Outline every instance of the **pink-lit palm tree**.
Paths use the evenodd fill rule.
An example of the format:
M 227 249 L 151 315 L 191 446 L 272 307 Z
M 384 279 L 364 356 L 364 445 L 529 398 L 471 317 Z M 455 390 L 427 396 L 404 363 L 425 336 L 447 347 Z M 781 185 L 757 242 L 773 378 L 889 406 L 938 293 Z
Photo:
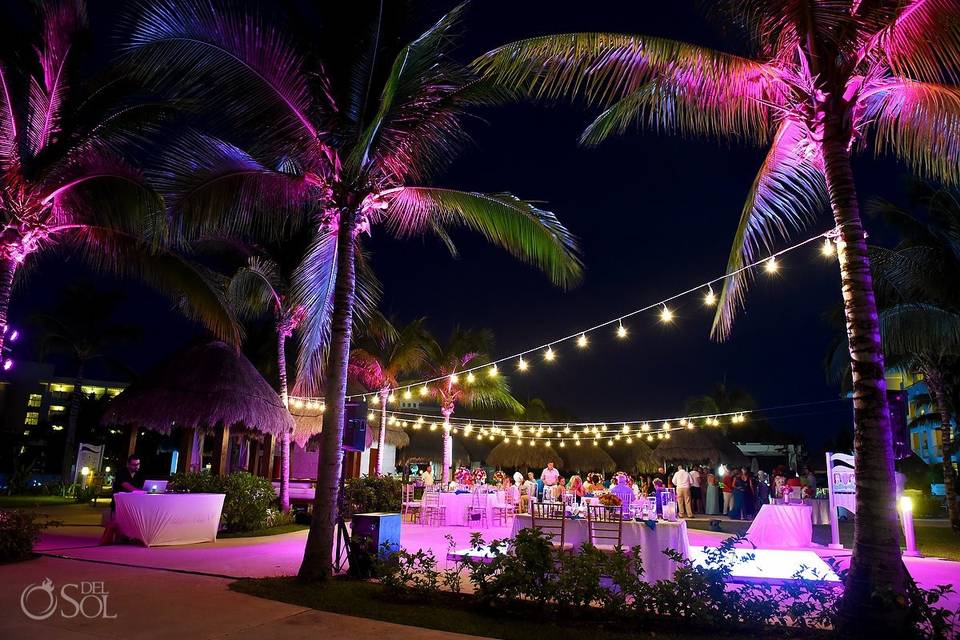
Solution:
M 289 298 L 287 281 L 282 277 L 280 266 L 269 258 L 250 256 L 246 265 L 235 272 L 228 284 L 228 299 L 242 316 L 255 317 L 268 312 L 273 314 L 277 339 L 277 360 L 280 398 L 284 406 L 289 409 L 288 383 L 286 353 L 286 341 L 303 321 L 305 314 L 303 307 L 294 305 Z M 291 433 L 283 432 L 280 438 L 280 485 L 279 498 L 282 512 L 286 513 L 290 510 L 289 491 Z
M 154 176 L 172 211 L 202 232 L 247 232 L 296 225 L 310 229 L 312 242 L 292 281 L 291 299 L 307 311 L 299 336 L 297 393 L 323 393 L 326 399 L 313 519 L 300 574 L 305 579 L 326 579 L 331 573 L 350 341 L 355 308 L 363 302 L 356 276 L 361 237 L 377 227 L 399 237 L 433 231 L 452 247 L 447 230 L 462 226 L 546 271 L 561 286 L 577 280 L 581 270 L 574 240 L 553 214 L 504 192 L 491 194 L 424 186 L 453 159 L 467 137 L 463 121 L 471 107 L 493 103 L 502 97 L 451 56 L 453 33 L 463 8 L 455 9 L 414 40 L 409 40 L 404 3 L 328 4 L 300 8 L 285 30 L 274 27 L 274 17 L 239 13 L 217 1 L 160 0 L 140 3 L 123 29 L 129 38 L 126 62 L 132 77 L 187 108 L 204 107 L 204 132 L 182 128 L 167 140 L 166 151 L 158 160 Z M 290 33 L 304 33 L 296 47 Z
M 173 253 L 161 251 L 169 235 L 161 199 L 147 188 L 139 172 L 122 159 L 134 143 L 129 126 L 154 107 L 121 102 L 106 110 L 96 95 L 79 101 L 77 91 L 84 83 L 77 76 L 72 44 L 75 35 L 87 25 L 85 6 L 81 0 L 52 0 L 39 3 L 40 36 L 35 48 L 40 74 L 32 73 L 30 65 L 0 59 L 0 327 L 5 327 L 16 275 L 35 262 L 37 255 L 68 245 L 95 268 L 146 279 L 178 300 L 191 317 L 202 320 L 220 337 L 237 343 L 238 329 L 223 300 L 223 295 L 204 270 Z M 0 351 L 5 333 L 0 331 Z
M 446 343 L 432 342 L 424 368 L 427 379 L 440 379 L 424 387 L 428 396 L 432 396 L 439 405 L 444 420 L 443 431 L 443 457 L 442 480 L 444 486 L 449 482 L 453 460 L 452 426 L 449 421 L 458 406 L 467 406 L 477 408 L 506 408 L 516 415 L 523 412 L 523 406 L 511 395 L 506 378 L 492 366 L 481 371 L 464 373 L 465 369 L 475 368 L 488 362 L 493 340 L 490 331 L 463 329 L 457 326 Z
M 583 134 L 583 142 L 594 144 L 639 125 L 670 133 L 710 136 L 768 146 L 769 150 L 743 208 L 728 266 L 731 271 L 752 260 L 774 242 L 831 210 L 836 227 L 849 348 L 853 367 L 857 510 L 852 563 L 844 595 L 848 628 L 890 630 L 889 621 L 905 621 L 903 606 L 880 606 L 854 623 L 852 612 L 882 591 L 904 594 L 906 578 L 900 556 L 891 437 L 881 340 L 866 245 L 850 159 L 855 152 L 890 153 L 922 175 L 954 185 L 960 181 L 960 92 L 954 84 L 960 74 L 960 4 L 955 0 L 723 0 L 711 4 L 724 24 L 742 32 L 750 54 L 742 56 L 658 37 L 602 33 L 576 33 L 538 37 L 507 44 L 477 59 L 476 67 L 503 86 L 540 98 L 575 96 L 604 109 Z M 715 337 L 728 337 L 736 310 L 742 306 L 749 273 L 727 280 L 713 328 Z
M 351 378 L 377 394 L 381 408 L 379 424 L 378 449 L 376 471 L 378 475 L 383 473 L 384 455 L 387 420 L 386 413 L 391 395 L 399 386 L 398 378 L 403 375 L 415 375 L 427 360 L 431 337 L 424 326 L 425 318 L 416 319 L 398 330 L 387 318 L 376 312 L 367 322 L 363 334 L 354 340 L 354 346 L 351 351 L 348 371 Z

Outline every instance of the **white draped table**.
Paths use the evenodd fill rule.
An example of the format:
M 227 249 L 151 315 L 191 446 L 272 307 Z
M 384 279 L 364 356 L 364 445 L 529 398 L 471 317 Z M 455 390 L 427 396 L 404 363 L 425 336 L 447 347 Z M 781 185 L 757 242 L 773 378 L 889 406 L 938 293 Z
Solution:
M 191 544 L 216 541 L 225 494 L 186 493 L 182 494 L 171 493 L 159 494 L 121 492 L 114 495 L 116 506 L 115 521 L 119 530 L 124 536 L 141 541 L 147 547 Z
M 812 523 L 815 525 L 825 525 L 830 524 L 830 519 L 831 517 L 828 499 L 806 499 L 803 503 L 812 507 Z
M 446 507 L 446 525 L 465 526 L 472 523 L 466 523 L 466 513 L 473 500 L 473 493 L 466 493 L 442 492 L 438 494 L 440 504 Z M 492 523 L 492 506 L 504 503 L 504 495 L 502 491 L 479 494 L 480 503 L 487 512 L 487 524 Z
M 623 523 L 622 543 L 624 550 L 636 546 L 640 547 L 644 570 L 644 579 L 650 583 L 660 580 L 672 580 L 679 564 L 663 553 L 664 549 L 672 549 L 680 553 L 683 558 L 689 558 L 689 544 L 686 521 L 671 522 L 660 519 L 653 530 L 644 522 L 627 521 Z M 565 525 L 565 542 L 571 543 L 576 550 L 585 542 L 590 541 L 587 519 L 567 519 Z M 519 514 L 515 517 L 511 536 L 515 536 L 520 529 L 532 527 L 532 517 L 528 514 Z
M 759 548 L 807 548 L 812 546 L 812 507 L 804 504 L 764 504 L 750 526 L 745 535 L 747 539 Z

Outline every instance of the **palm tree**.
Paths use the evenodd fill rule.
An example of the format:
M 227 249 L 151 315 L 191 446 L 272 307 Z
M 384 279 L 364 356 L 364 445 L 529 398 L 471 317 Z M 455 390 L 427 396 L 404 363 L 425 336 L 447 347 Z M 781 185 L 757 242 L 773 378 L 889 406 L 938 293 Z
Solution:
M 386 414 L 391 392 L 398 388 L 398 378 L 402 375 L 415 374 L 426 361 L 431 337 L 424 326 L 425 318 L 415 319 L 398 331 L 386 317 L 374 313 L 362 335 L 356 340 L 350 354 L 348 374 L 369 390 L 377 393 L 381 408 L 376 471 L 378 475 L 383 473 L 384 455 L 387 420 Z
M 724 381 L 714 385 L 710 393 L 688 399 L 686 405 L 686 412 L 691 415 L 728 414 L 734 412 L 753 410 L 756 406 L 756 402 L 750 393 L 741 388 L 735 387 L 731 388 Z M 723 429 L 726 436 L 729 425 L 729 421 L 722 421 Z
M 857 509 L 852 562 L 844 596 L 846 621 L 877 592 L 905 593 L 905 575 L 899 552 L 896 508 L 889 496 L 894 494 L 893 456 L 880 335 L 866 245 L 850 160 L 852 152 L 866 149 L 871 138 L 874 151 L 894 154 L 923 176 L 955 184 L 960 178 L 960 91 L 952 84 L 960 74 L 960 4 L 951 0 L 726 0 L 714 3 L 727 26 L 743 30 L 752 55 L 742 56 L 658 37 L 602 33 L 576 33 L 538 37 L 511 43 L 485 54 L 474 64 L 486 77 L 540 99 L 572 95 L 604 109 L 583 134 L 582 142 L 594 144 L 639 124 L 672 133 L 704 135 L 769 146 L 768 153 L 751 188 L 740 218 L 728 267 L 732 271 L 752 261 L 758 253 L 771 247 L 773 240 L 811 222 L 830 205 L 836 227 L 848 339 L 853 368 L 857 470 Z M 728 337 L 735 312 L 743 305 L 749 272 L 727 280 L 713 325 L 714 337 Z M 891 616 L 903 621 L 902 608 L 886 607 L 868 619 L 882 627 Z
M 331 572 L 352 319 L 359 301 L 356 272 L 361 236 L 377 225 L 398 236 L 434 231 L 451 246 L 449 228 L 465 227 L 547 272 L 556 284 L 571 284 L 581 272 L 574 239 L 553 215 L 507 193 L 486 194 L 423 185 L 453 158 L 467 137 L 462 122 L 469 108 L 494 102 L 502 96 L 451 57 L 452 35 L 464 8 L 458 7 L 413 41 L 406 41 L 404 3 L 352 4 L 348 13 L 335 2 L 300 8 L 289 29 L 306 35 L 299 45 L 261 17 L 234 13 L 219 2 L 196 3 L 180 0 L 143 3 L 124 29 L 130 35 L 126 63 L 133 77 L 187 107 L 206 104 L 211 131 L 214 123 L 232 138 L 182 128 L 159 160 L 154 175 L 172 210 L 202 231 L 225 232 L 259 230 L 290 224 L 307 224 L 312 231 L 311 246 L 294 276 L 290 297 L 307 311 L 299 336 L 297 389 L 304 394 L 323 391 L 326 401 L 314 515 L 300 576 L 305 579 L 325 579 Z
M 480 408 L 498 407 L 507 409 L 518 415 L 523 413 L 523 407 L 510 393 L 506 379 L 492 367 L 480 373 L 463 373 L 465 369 L 475 368 L 489 362 L 489 354 L 492 344 L 492 335 L 489 331 L 463 329 L 457 326 L 446 343 L 433 342 L 424 369 L 427 379 L 438 379 L 433 384 L 423 386 L 424 395 L 431 396 L 438 402 L 444 420 L 443 431 L 443 461 L 442 480 L 443 484 L 449 483 L 453 449 L 450 419 L 458 405 Z
M 108 358 L 110 349 L 129 341 L 137 334 L 132 326 L 115 322 L 114 316 L 122 303 L 122 297 L 114 292 L 105 291 L 89 285 L 74 285 L 67 288 L 60 297 L 59 301 L 50 314 L 36 314 L 32 319 L 40 329 L 40 349 L 44 355 L 54 353 L 66 355 L 75 367 L 73 390 L 70 399 L 64 452 L 61 469 L 62 479 L 65 484 L 71 483 L 75 480 L 71 469 L 76 454 L 77 428 L 83 396 L 82 386 L 88 366 L 94 360 Z
M 226 310 L 222 297 L 206 277 L 205 271 L 172 253 L 160 251 L 169 234 L 160 198 L 146 187 L 141 175 L 122 159 L 135 147 L 134 125 L 156 109 L 151 104 L 132 104 L 121 96 L 107 109 L 102 104 L 110 92 L 102 89 L 81 101 L 73 89 L 84 86 L 76 76 L 72 44 L 75 35 L 86 27 L 87 18 L 83 0 L 49 0 L 40 4 L 41 37 L 35 48 L 40 75 L 30 72 L 30 65 L 0 59 L 0 327 L 7 327 L 10 302 L 16 276 L 36 262 L 36 257 L 60 246 L 71 246 L 95 269 L 144 279 L 179 301 L 190 316 L 203 322 L 221 338 L 235 343 L 238 339 L 237 326 Z M 5 336 L 0 330 L 0 352 Z
M 282 277 L 279 265 L 271 259 L 252 255 L 246 265 L 237 270 L 228 283 L 228 298 L 242 316 L 255 317 L 268 312 L 272 313 L 277 337 L 277 361 L 280 399 L 289 410 L 288 384 L 286 362 L 286 341 L 303 321 L 305 314 L 304 308 L 291 303 L 288 293 L 288 281 Z M 285 432 L 280 436 L 281 466 L 279 500 L 283 512 L 289 512 L 290 433 Z

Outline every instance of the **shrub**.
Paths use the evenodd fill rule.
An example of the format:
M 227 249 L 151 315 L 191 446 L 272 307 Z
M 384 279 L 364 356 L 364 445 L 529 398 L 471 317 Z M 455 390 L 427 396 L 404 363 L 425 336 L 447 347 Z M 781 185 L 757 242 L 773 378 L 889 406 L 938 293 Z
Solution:
M 43 530 L 47 527 L 58 523 L 50 521 L 39 521 L 43 516 L 32 511 L 0 509 L 0 564 L 23 561 L 32 557 L 34 543 L 38 541 Z
M 356 513 L 377 512 L 399 512 L 401 505 L 402 482 L 400 478 L 395 476 L 361 476 L 363 477 L 346 479 L 344 483 L 344 498 L 348 514 L 351 516 Z
M 172 476 L 169 491 L 188 493 L 225 493 L 221 522 L 221 526 L 231 532 L 261 529 L 281 523 L 274 510 L 276 495 L 271 482 L 264 478 L 242 471 L 223 476 L 219 476 L 204 472 L 186 472 Z

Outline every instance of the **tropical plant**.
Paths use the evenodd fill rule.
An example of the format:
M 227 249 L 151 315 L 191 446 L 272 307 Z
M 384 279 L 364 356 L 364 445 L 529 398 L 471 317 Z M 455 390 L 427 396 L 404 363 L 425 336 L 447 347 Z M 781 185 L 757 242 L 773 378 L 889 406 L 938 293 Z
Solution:
M 863 609 L 875 593 L 887 589 L 903 594 L 906 580 L 897 543 L 897 512 L 889 497 L 895 491 L 891 434 L 885 387 L 883 354 L 865 239 L 850 160 L 852 152 L 865 150 L 871 138 L 874 153 L 893 153 L 921 175 L 955 185 L 960 179 L 960 91 L 953 83 L 960 75 L 960 4 L 953 0 L 725 0 L 710 4 L 726 25 L 743 32 L 751 53 L 743 56 L 658 37 L 601 33 L 575 33 L 532 38 L 505 45 L 480 57 L 474 66 L 501 85 L 540 98 L 574 96 L 605 109 L 583 133 L 582 142 L 596 144 L 637 124 L 672 133 L 704 135 L 770 147 L 744 205 L 728 266 L 731 274 L 772 246 L 773 241 L 809 224 L 830 206 L 835 226 L 853 376 L 857 465 L 857 518 L 851 567 L 845 593 L 849 621 L 861 632 L 880 629 L 887 632 L 906 618 L 895 608 L 874 607 L 877 615 L 866 615 Z M 726 280 L 713 325 L 713 336 L 727 338 L 751 275 L 750 269 Z
M 467 369 L 474 369 L 488 363 L 493 340 L 490 331 L 465 329 L 456 326 L 445 343 L 433 342 L 423 368 L 426 378 L 436 381 L 422 386 L 419 394 L 435 398 L 444 419 L 443 432 L 443 460 L 442 481 L 444 485 L 449 482 L 453 458 L 452 427 L 449 420 L 458 405 L 481 408 L 499 407 L 508 409 L 517 414 L 523 414 L 523 407 L 510 393 L 506 378 L 493 365 L 481 371 L 463 373 Z
M 946 487 L 949 518 L 955 530 L 960 530 L 960 517 L 955 500 L 953 456 L 958 450 L 958 444 L 953 437 L 953 426 L 956 421 L 957 394 L 960 389 L 960 293 L 956 284 L 960 279 L 960 202 L 950 192 L 917 186 L 916 200 L 927 208 L 923 217 L 885 201 L 873 201 L 868 206 L 868 211 L 882 218 L 901 234 L 901 240 L 894 249 L 870 246 L 873 276 L 877 294 L 881 332 L 889 370 L 922 375 L 930 393 L 931 412 L 924 416 L 924 420 L 936 419 L 942 437 L 944 482 Z M 831 369 L 848 375 L 849 357 L 840 350 L 834 354 Z
M 123 159 L 136 148 L 135 128 L 157 112 L 155 104 L 136 104 L 101 87 L 82 101 L 74 90 L 85 85 L 78 77 L 73 44 L 75 36 L 87 26 L 86 9 L 83 0 L 51 0 L 39 2 L 40 36 L 35 48 L 40 75 L 33 73 L 30 65 L 0 59 L 0 326 L 6 327 L 15 277 L 36 262 L 36 256 L 46 254 L 59 246 L 70 246 L 95 269 L 144 279 L 180 302 L 186 314 L 201 321 L 222 339 L 238 341 L 237 327 L 203 269 L 168 251 L 160 251 L 170 234 L 160 197 L 146 186 L 142 176 Z M 2 20 L 4 25 L 17 26 L 15 20 Z M 105 108 L 107 98 L 116 100 Z M 0 330 L 0 351 L 4 339 Z
M 277 361 L 280 397 L 283 405 L 289 409 L 289 403 L 286 361 L 286 341 L 303 321 L 305 309 L 292 303 L 288 294 L 288 280 L 282 277 L 279 264 L 269 258 L 251 256 L 244 267 L 237 270 L 230 280 L 228 286 L 228 298 L 242 317 L 254 317 L 268 312 L 272 313 L 277 337 Z M 280 435 L 281 466 L 279 499 L 282 513 L 290 510 L 289 487 L 291 433 L 285 432 Z
M 352 316 L 361 301 L 356 276 L 359 237 L 378 224 L 397 237 L 434 231 L 452 247 L 448 229 L 464 226 L 547 272 L 556 284 L 569 284 L 578 278 L 581 268 L 573 238 L 553 215 L 506 193 L 487 194 L 422 185 L 453 158 L 467 137 L 462 122 L 469 107 L 489 104 L 502 97 L 450 56 L 455 27 L 464 8 L 458 7 L 413 41 L 407 41 L 405 3 L 352 4 L 347 12 L 335 2 L 299 9 L 287 29 L 305 34 L 299 45 L 263 17 L 234 11 L 223 1 L 197 3 L 180 0 L 141 3 L 124 29 L 129 34 L 126 61 L 133 77 L 186 107 L 207 106 L 206 123 L 226 130 L 233 140 L 184 128 L 169 143 L 156 168 L 157 183 L 173 210 L 202 230 L 218 233 L 283 226 L 296 218 L 312 227 L 313 241 L 295 276 L 290 295 L 308 313 L 299 333 L 298 390 L 311 394 L 323 387 L 326 402 L 314 516 L 300 573 L 304 579 L 325 579 L 331 571 Z M 302 215 L 292 218 L 275 213 L 292 210 Z
M 74 367 L 74 381 L 69 403 L 64 454 L 61 467 L 61 474 L 63 483 L 73 483 L 76 479 L 72 471 L 76 451 L 78 418 L 84 396 L 82 388 L 88 365 L 94 360 L 103 359 L 111 360 L 110 350 L 130 341 L 139 333 L 136 328 L 116 321 L 114 317 L 123 301 L 122 296 L 115 292 L 101 290 L 88 284 L 73 284 L 63 291 L 51 313 L 34 315 L 30 320 L 40 328 L 40 350 L 44 358 L 49 354 L 66 355 Z
M 382 314 L 376 313 L 368 321 L 363 334 L 354 340 L 354 346 L 350 353 L 348 372 L 350 376 L 366 388 L 377 393 L 381 409 L 379 427 L 376 474 L 381 475 L 383 471 L 387 419 L 386 414 L 391 391 L 398 388 L 398 376 L 416 373 L 426 360 L 431 339 L 424 326 L 425 318 L 415 319 L 399 330 Z

